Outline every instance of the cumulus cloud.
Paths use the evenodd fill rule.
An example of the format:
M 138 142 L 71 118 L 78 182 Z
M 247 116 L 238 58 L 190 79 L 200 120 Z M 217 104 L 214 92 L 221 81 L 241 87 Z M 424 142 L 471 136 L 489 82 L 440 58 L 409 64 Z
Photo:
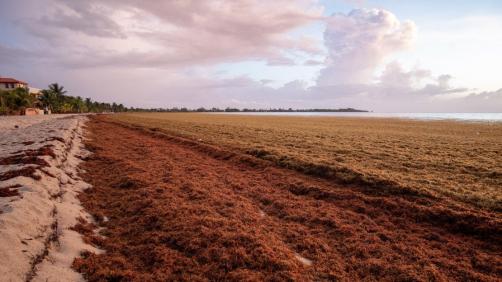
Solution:
M 498 91 L 480 94 L 474 93 L 469 94 L 470 89 L 463 87 L 455 87 L 451 85 L 452 76 L 448 74 L 434 75 L 432 71 L 417 67 L 407 71 L 397 62 L 392 62 L 386 65 L 382 65 L 388 57 L 412 47 L 416 34 L 416 25 L 410 21 L 400 21 L 395 15 L 388 11 L 380 9 L 357 9 L 345 14 L 336 13 L 327 20 L 326 29 L 324 33 L 325 45 L 328 51 L 325 67 L 321 71 L 316 85 L 308 89 L 306 97 L 316 100 L 321 100 L 341 106 L 350 106 L 380 111 L 413 111 L 453 111 L 473 109 L 484 111 L 502 110 L 502 104 L 488 105 L 487 101 L 498 102 L 500 95 Z M 381 74 L 375 72 L 383 67 Z
M 347 14 L 334 14 L 327 21 L 327 25 L 324 34 L 325 44 L 328 51 L 327 67 L 322 70 L 318 81 L 319 85 L 365 83 L 370 82 L 375 70 L 387 56 L 410 47 L 415 37 L 416 29 L 415 24 L 410 21 L 401 22 L 391 13 L 385 10 L 375 9 L 356 9 Z
M 294 0 L 263 1 L 245 0 L 226 1 L 220 0 L 204 1 L 104 0 L 74 1 L 52 0 L 4 0 L 0 12 L 0 22 L 9 21 L 16 34 L 16 42 L 0 40 L 0 69 L 3 75 L 18 76 L 41 88 L 57 79 L 73 94 L 105 101 L 118 101 L 132 106 L 153 107 L 185 106 L 190 107 L 241 107 L 266 108 L 270 107 L 317 108 L 353 107 L 377 111 L 502 111 L 502 90 L 478 93 L 467 88 L 456 87 L 451 74 L 441 74 L 419 67 L 406 69 L 396 61 L 383 66 L 389 57 L 412 46 L 416 35 L 416 27 L 413 22 L 400 20 L 391 12 L 380 9 L 356 9 L 346 14 L 338 13 L 326 18 L 322 18 L 322 8 L 315 0 Z M 321 73 L 313 86 L 301 80 L 294 80 L 278 88 L 274 82 L 266 77 L 258 82 L 244 75 L 231 78 L 222 78 L 209 67 L 226 61 L 237 62 L 253 60 L 286 69 L 296 65 L 318 67 Z M 323 43 L 304 36 L 294 36 L 290 32 L 315 21 L 326 22 Z M 304 53 L 297 57 L 295 52 Z
M 455 105 L 454 109 L 458 112 L 502 112 L 502 88 L 496 91 L 476 93 L 472 93 L 465 97 L 463 101 L 459 103 L 456 101 L 459 105 Z

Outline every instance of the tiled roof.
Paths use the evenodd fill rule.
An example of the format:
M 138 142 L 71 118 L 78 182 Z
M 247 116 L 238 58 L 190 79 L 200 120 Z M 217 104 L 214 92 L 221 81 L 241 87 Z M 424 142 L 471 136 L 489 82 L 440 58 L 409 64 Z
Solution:
M 28 83 L 18 80 L 12 78 L 0 77 L 0 83 L 17 83 L 27 85 Z

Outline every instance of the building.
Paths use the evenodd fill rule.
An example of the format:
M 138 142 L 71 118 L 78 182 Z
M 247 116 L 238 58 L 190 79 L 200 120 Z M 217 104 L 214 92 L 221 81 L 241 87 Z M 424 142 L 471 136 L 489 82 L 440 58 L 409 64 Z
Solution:
M 28 88 L 28 83 L 15 79 L 12 78 L 0 77 L 0 90 L 12 90 L 16 88 Z
M 38 115 L 46 113 L 50 113 L 50 110 L 46 109 L 39 109 L 43 107 L 38 100 L 42 94 L 42 90 L 37 88 L 31 87 L 28 86 L 28 83 L 12 78 L 0 77 L 0 91 L 4 90 L 5 91 L 13 90 L 17 88 L 23 88 L 27 90 L 29 94 L 38 99 L 34 104 L 33 103 L 34 108 L 26 108 L 21 114 L 28 115 Z
M 42 95 L 41 89 L 32 87 L 28 87 L 29 91 L 30 94 L 38 98 Z
M 16 79 L 3 77 L 0 77 L 0 90 L 12 90 L 18 88 L 26 88 L 29 92 L 32 95 L 38 98 L 39 98 L 42 93 L 41 92 L 42 90 L 38 88 L 28 86 L 28 83 Z

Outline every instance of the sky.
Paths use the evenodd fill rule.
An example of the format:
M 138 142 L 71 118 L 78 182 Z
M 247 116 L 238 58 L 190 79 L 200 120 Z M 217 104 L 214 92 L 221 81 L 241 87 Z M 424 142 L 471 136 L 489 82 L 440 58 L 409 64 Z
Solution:
M 81 1 L 47 0 L 0 0 L 0 76 L 11 77 L 26 81 L 33 87 L 44 88 L 53 81 L 62 84 L 71 95 L 91 98 L 98 101 L 122 103 L 127 106 L 155 108 L 163 107 L 312 108 L 342 108 L 349 107 L 380 112 L 502 112 L 502 81 L 499 75 L 502 58 L 502 1 L 490 0 L 467 1 L 329 0 L 279 0 L 271 1 L 249 0 L 164 1 L 150 0 L 95 0 Z

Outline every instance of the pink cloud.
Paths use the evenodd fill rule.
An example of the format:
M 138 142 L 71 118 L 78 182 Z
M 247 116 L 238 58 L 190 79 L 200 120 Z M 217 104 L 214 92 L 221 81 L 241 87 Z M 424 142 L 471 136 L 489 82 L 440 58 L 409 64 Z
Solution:
M 59 56 L 51 57 L 53 61 L 73 67 L 113 66 L 148 67 L 190 66 L 248 59 L 268 59 L 277 60 L 285 50 L 299 50 L 312 53 L 319 52 L 318 43 L 310 41 L 306 38 L 296 38 L 288 36 L 289 32 L 321 18 L 322 8 L 312 0 L 294 0 L 260 1 L 246 0 L 224 1 L 217 0 L 209 1 L 166 1 L 104 0 L 74 1 L 44 0 L 45 6 L 31 0 L 27 3 L 11 4 L 15 7 L 22 5 L 27 7 L 19 16 L 18 23 L 33 35 L 44 40 L 40 53 L 41 57 L 49 53 L 44 50 L 53 49 L 65 50 Z M 30 9 L 31 6 L 44 8 Z
M 416 31 L 414 23 L 409 21 L 401 22 L 391 13 L 385 10 L 373 9 L 356 9 L 347 14 L 335 14 L 327 19 L 327 26 L 324 34 L 325 44 L 328 50 L 328 66 L 322 70 L 317 83 L 321 85 L 359 83 L 367 83 L 371 81 L 375 70 L 383 61 L 389 55 L 407 48 L 412 44 Z
M 16 45 L 0 45 L 0 67 L 5 74 L 28 80 L 35 86 L 42 87 L 54 81 L 62 83 L 73 94 L 110 102 L 115 101 L 135 106 L 150 107 L 186 106 L 191 107 L 265 107 L 322 108 L 352 107 L 382 111 L 502 111 L 502 95 L 500 91 L 468 94 L 469 89 L 452 87 L 450 75 L 433 75 L 431 71 L 418 68 L 406 70 L 397 63 L 388 64 L 380 75 L 374 72 L 389 56 L 410 47 L 416 34 L 413 22 L 401 21 L 389 11 L 359 9 L 346 14 L 336 14 L 328 18 L 324 37 L 327 59 L 319 60 L 321 53 L 320 43 L 303 36 L 292 37 L 290 32 L 320 18 L 321 10 L 314 1 L 302 0 L 255 1 L 247 0 L 223 1 L 162 1 L 106 0 L 100 1 L 24 0 L 20 1 L 6 0 L 8 13 L 0 9 L 0 17 L 13 17 L 17 30 L 23 29 L 28 34 L 15 33 L 26 40 Z M 208 66 L 223 62 L 254 59 L 278 65 L 293 64 L 289 57 L 304 61 L 304 65 L 317 65 L 324 66 L 315 86 L 309 87 L 302 81 L 294 80 L 278 88 L 272 88 L 270 80 L 255 81 L 245 76 L 222 79 L 217 77 Z M 284 56 L 285 53 L 299 51 L 316 56 Z M 55 13 L 62 13 L 61 17 L 55 17 Z

